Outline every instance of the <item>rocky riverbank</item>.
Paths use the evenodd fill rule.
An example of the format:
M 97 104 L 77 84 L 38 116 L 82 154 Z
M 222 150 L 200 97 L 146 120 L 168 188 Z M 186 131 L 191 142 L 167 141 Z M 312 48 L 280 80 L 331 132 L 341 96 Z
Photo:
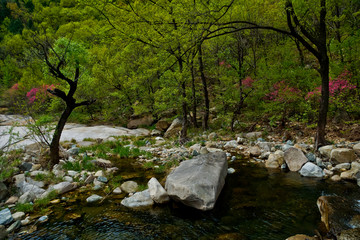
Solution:
M 21 161 L 15 168 L 15 175 L 0 184 L 0 198 L 3 208 L 0 214 L 0 236 L 4 236 L 18 230 L 23 226 L 40 223 L 47 220 L 47 215 L 41 217 L 19 210 L 21 206 L 36 205 L 42 198 L 54 204 L 65 200 L 60 196 L 76 189 L 88 189 L 87 193 L 93 191 L 86 199 L 89 204 L 100 203 L 109 195 L 118 195 L 123 198 L 122 204 L 129 207 L 149 205 L 156 203 L 163 203 L 168 201 L 166 190 L 160 185 L 165 183 L 161 178 L 159 183 L 156 179 L 149 180 L 147 191 L 144 186 L 140 187 L 136 182 L 123 179 L 116 179 L 118 169 L 115 162 L 123 155 L 128 157 L 132 154 L 134 163 L 141 165 L 144 170 L 148 169 L 166 174 L 176 167 L 179 163 L 192 158 L 214 152 L 223 152 L 229 162 L 236 161 L 241 157 L 266 168 L 280 168 L 286 171 L 297 172 L 305 177 L 328 178 L 334 181 L 354 181 L 354 184 L 359 183 L 360 173 L 360 165 L 359 161 L 360 147 L 359 142 L 345 142 L 322 147 L 318 151 L 314 151 L 313 145 L 294 140 L 283 141 L 279 136 L 267 136 L 262 132 L 242 133 L 232 137 L 220 136 L 215 132 L 193 136 L 192 141 L 182 146 L 176 145 L 174 141 L 156 135 L 172 136 L 158 131 L 138 130 L 129 130 L 121 128 L 113 128 L 105 126 L 91 127 L 77 126 L 67 133 L 72 136 L 69 140 L 62 143 L 64 148 L 62 161 L 49 172 L 41 161 L 42 157 L 46 152 L 35 144 L 20 145 L 24 149 L 18 156 Z M 108 194 L 101 196 L 95 193 L 101 188 Z M 228 174 L 234 173 L 235 169 L 227 169 Z M 122 134 L 128 137 L 118 137 Z M 341 234 L 340 230 L 335 234 Z M 102 153 L 101 148 L 105 148 Z

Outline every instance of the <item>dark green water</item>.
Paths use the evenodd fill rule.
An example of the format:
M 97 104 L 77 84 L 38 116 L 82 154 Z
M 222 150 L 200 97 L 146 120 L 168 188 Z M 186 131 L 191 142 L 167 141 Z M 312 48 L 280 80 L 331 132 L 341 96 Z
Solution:
M 297 173 L 284 173 L 279 170 L 271 171 L 254 164 L 241 162 L 229 166 L 236 169 L 236 173 L 227 176 L 226 183 L 215 207 L 212 211 L 204 212 L 198 211 L 173 203 L 167 205 L 141 209 L 131 209 L 124 207 L 120 204 L 121 199 L 109 198 L 99 206 L 87 206 L 82 198 L 73 204 L 65 203 L 57 207 L 49 217 L 50 221 L 38 226 L 38 230 L 31 234 L 15 236 L 11 239 L 82 239 L 86 240 L 117 239 L 215 239 L 222 235 L 231 233 L 238 238 L 233 239 L 266 240 L 280 240 L 299 233 L 312 235 L 320 222 L 320 216 L 316 204 L 317 198 L 322 195 L 338 195 L 360 200 L 360 192 L 356 184 L 348 182 L 335 183 L 328 181 L 302 177 Z M 74 213 L 82 216 L 75 220 L 71 220 L 68 216 Z

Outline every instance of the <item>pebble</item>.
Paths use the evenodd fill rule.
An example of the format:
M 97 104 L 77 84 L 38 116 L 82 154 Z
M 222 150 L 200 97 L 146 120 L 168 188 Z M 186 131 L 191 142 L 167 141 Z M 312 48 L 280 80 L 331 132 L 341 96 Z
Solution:
M 233 168 L 228 168 L 227 173 L 229 174 L 231 174 L 235 173 L 235 169 Z
M 46 216 L 41 216 L 38 220 L 38 222 L 42 223 L 48 220 L 48 216 L 44 215 Z

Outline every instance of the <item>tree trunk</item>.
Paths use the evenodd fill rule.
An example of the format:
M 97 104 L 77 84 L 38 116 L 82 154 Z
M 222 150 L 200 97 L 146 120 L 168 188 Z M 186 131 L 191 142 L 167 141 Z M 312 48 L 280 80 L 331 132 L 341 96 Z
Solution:
M 50 162 L 51 168 L 56 164 L 60 163 L 59 162 L 60 157 L 59 156 L 59 144 L 62 132 L 67 120 L 74 108 L 67 106 L 63 113 L 62 114 L 56 127 L 55 130 L 50 147 Z
M 204 72 L 204 65 L 203 63 L 202 48 L 200 44 L 198 47 L 199 55 L 198 54 L 199 65 L 199 71 L 200 71 L 203 88 L 204 99 L 205 107 L 205 111 L 202 124 L 203 130 L 207 130 L 208 128 L 209 110 L 209 98 L 208 94 L 207 83 L 206 78 Z
M 192 86 L 192 91 L 193 113 L 193 124 L 195 128 L 198 128 L 197 119 L 197 106 L 196 91 L 195 80 L 194 69 L 194 65 L 192 60 L 191 63 L 191 68 Z
M 327 119 L 327 115 L 329 104 L 329 60 L 328 56 L 325 51 L 325 55 L 324 53 L 319 61 L 320 63 L 320 70 L 319 70 L 321 77 L 322 82 L 321 89 L 321 100 L 320 105 L 318 122 L 316 139 L 315 142 L 315 146 L 316 150 L 319 147 L 326 145 L 325 134 L 326 136 L 325 127 L 326 129 Z

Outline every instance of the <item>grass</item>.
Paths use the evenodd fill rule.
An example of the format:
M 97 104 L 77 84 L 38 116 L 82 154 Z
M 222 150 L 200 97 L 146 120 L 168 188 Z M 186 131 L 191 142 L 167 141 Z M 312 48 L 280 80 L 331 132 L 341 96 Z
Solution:
M 157 166 L 159 167 L 154 168 L 154 172 L 159 174 L 160 173 L 164 173 L 166 171 L 166 167 L 162 165 Z
M 111 177 L 109 183 L 109 184 L 113 189 L 120 186 L 122 181 L 123 181 L 123 179 L 121 175 L 118 175 Z
M 85 170 L 90 171 L 94 171 L 98 169 L 91 161 L 92 160 L 90 157 L 86 156 L 83 160 L 79 161 L 71 162 L 67 162 L 61 167 L 65 170 L 71 170 L 81 172 L 79 171 Z
M 1 182 L 5 180 L 14 175 L 16 171 L 15 167 L 16 167 L 21 164 L 21 160 L 20 159 L 22 154 L 22 150 L 12 150 L 14 151 L 10 151 L 5 157 L 5 153 L 1 152 L 0 153 L 0 180 Z
M 30 203 L 22 203 L 24 204 L 19 203 L 17 205 L 16 203 L 15 210 L 18 212 L 30 213 L 34 211 L 34 205 Z
M 145 169 L 150 169 L 154 168 L 154 163 L 152 162 L 146 162 L 141 166 Z
M 143 191 L 147 189 L 149 187 L 146 185 L 140 184 L 139 186 L 138 184 L 138 189 L 136 190 L 140 191 Z

